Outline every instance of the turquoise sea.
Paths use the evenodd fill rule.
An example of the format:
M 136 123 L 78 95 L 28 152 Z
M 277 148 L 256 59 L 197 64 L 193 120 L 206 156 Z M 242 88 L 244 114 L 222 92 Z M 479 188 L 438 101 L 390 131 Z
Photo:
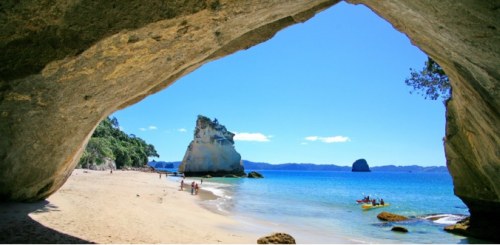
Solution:
M 362 173 L 331 171 L 258 171 L 266 177 L 262 179 L 251 179 L 213 178 L 204 180 L 202 189 L 210 191 L 219 197 L 215 200 L 204 201 L 203 205 L 215 211 L 230 215 L 244 222 L 262 222 L 271 231 L 287 232 L 296 238 L 298 243 L 336 243 L 340 237 L 345 241 L 355 243 L 474 243 L 479 241 L 448 233 L 443 231 L 444 226 L 454 223 L 469 214 L 467 208 L 460 199 L 453 194 L 453 185 L 449 173 L 370 172 Z M 355 201 L 367 195 L 377 198 L 382 198 L 391 206 L 364 211 Z M 410 217 L 410 220 L 393 224 L 379 221 L 376 217 L 382 210 Z M 408 229 L 409 233 L 399 233 L 391 231 L 393 225 L 402 226 Z

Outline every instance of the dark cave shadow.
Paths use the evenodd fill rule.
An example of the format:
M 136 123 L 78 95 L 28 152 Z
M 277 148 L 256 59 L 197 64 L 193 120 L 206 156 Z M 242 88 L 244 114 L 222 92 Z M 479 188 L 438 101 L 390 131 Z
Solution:
M 4 202 L 0 203 L 0 243 L 5 244 L 58 244 L 64 243 L 69 244 L 77 243 L 80 244 L 87 244 L 94 243 L 55 230 L 45 226 L 34 220 L 29 215 L 30 213 L 51 212 L 59 212 L 58 207 L 44 200 L 42 201 L 31 203 L 24 203 Z

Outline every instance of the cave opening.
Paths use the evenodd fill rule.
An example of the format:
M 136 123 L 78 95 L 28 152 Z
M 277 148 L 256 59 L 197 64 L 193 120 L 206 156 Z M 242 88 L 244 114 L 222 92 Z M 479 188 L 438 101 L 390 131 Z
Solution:
M 444 166 L 446 162 L 443 147 L 445 120 L 445 108 L 440 101 L 431 101 L 417 95 L 410 95 L 411 88 L 404 84 L 405 78 L 409 77 L 409 68 L 420 69 L 428 57 L 411 43 L 405 35 L 397 31 L 387 22 L 362 5 L 352 5 L 342 2 L 318 14 L 306 22 L 288 27 L 266 42 L 207 64 L 180 79 L 168 88 L 128 108 L 114 113 L 127 132 L 150 140 L 157 148 L 161 160 L 178 161 L 182 159 L 186 147 L 192 138 L 191 134 L 198 114 L 218 119 L 237 135 L 242 133 L 255 136 L 237 141 L 236 147 L 245 159 L 259 162 L 280 163 L 294 162 L 328 164 L 349 165 L 359 158 L 367 158 L 373 166 L 390 164 L 405 165 Z

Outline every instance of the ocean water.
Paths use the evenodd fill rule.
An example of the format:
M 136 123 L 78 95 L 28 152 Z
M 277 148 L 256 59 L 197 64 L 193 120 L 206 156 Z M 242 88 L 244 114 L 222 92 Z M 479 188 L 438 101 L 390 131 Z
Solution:
M 262 222 L 270 232 L 286 232 L 295 237 L 298 243 L 336 243 L 340 237 L 344 242 L 363 243 L 474 243 L 479 241 L 444 232 L 443 228 L 447 225 L 452 224 L 469 214 L 467 208 L 460 199 L 453 194 L 453 185 L 449 173 L 413 173 L 379 172 L 361 173 L 329 171 L 259 171 L 266 177 L 262 179 L 249 179 L 213 178 L 204 180 L 202 189 L 210 191 L 217 195 L 218 199 L 204 201 L 204 205 L 214 211 L 230 215 L 245 222 Z M 391 206 L 364 211 L 356 201 L 367 195 L 374 198 L 382 198 Z M 390 223 L 379 221 L 376 217 L 382 210 L 410 217 L 409 221 Z M 408 233 L 391 232 L 393 225 L 402 226 L 408 229 Z

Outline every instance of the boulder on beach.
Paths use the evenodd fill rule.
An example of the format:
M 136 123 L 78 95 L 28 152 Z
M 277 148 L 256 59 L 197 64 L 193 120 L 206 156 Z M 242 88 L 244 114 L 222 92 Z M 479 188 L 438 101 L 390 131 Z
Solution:
M 226 127 L 220 124 L 217 119 L 212 120 L 204 116 L 199 115 L 196 122 L 196 126 L 194 132 L 194 138 L 189 145 L 181 164 L 179 167 L 179 171 L 184 173 L 185 176 L 199 176 L 210 175 L 213 177 L 221 177 L 229 175 L 241 176 L 245 176 L 244 169 L 240 154 L 235 150 L 233 138 L 235 134 L 227 130 Z
M 384 211 L 384 212 L 379 213 L 377 216 L 378 219 L 385 221 L 395 222 L 400 221 L 408 220 L 408 218 L 404 216 L 391 213 L 387 212 Z
M 291 235 L 284 233 L 273 233 L 273 234 L 263 237 L 259 238 L 257 241 L 258 244 L 296 244 L 295 240 Z
M 255 171 L 252 171 L 248 173 L 247 177 L 250 178 L 264 178 L 263 175 Z
M 355 161 L 352 166 L 352 172 L 369 172 L 371 171 L 367 162 L 365 159 L 359 159 Z

